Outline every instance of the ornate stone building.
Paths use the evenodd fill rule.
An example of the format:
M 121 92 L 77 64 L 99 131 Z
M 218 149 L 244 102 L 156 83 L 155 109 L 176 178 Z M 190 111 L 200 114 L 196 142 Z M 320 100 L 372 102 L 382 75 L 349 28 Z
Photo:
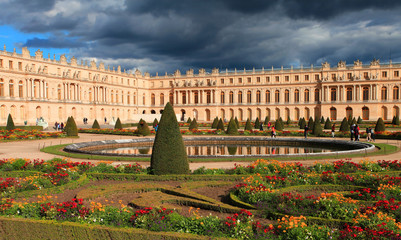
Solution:
M 25 120 L 30 124 L 35 124 L 36 119 L 42 117 L 51 124 L 57 121 L 65 121 L 68 115 L 77 119 L 88 118 L 90 123 L 95 119 L 101 120 L 105 118 L 110 119 L 118 117 L 124 122 L 136 121 L 141 117 L 152 119 L 160 113 L 168 101 L 174 104 L 176 113 L 185 118 L 190 117 L 202 121 L 210 121 L 216 116 L 227 119 L 236 115 L 241 122 L 249 118 L 253 120 L 257 117 L 263 119 L 268 116 L 273 120 L 279 118 L 297 120 L 302 117 L 324 116 L 339 121 L 348 116 L 361 117 L 366 120 L 376 120 L 380 117 L 386 120 L 399 113 L 400 101 L 400 78 L 401 64 L 380 64 L 379 60 L 374 60 L 365 66 L 358 60 L 351 66 L 340 60 L 336 67 L 332 67 L 326 62 L 320 67 L 311 66 L 307 68 L 242 70 L 233 71 L 213 69 L 210 73 L 201 68 L 197 74 L 191 69 L 182 75 L 178 70 L 173 74 L 151 76 L 147 73 L 143 74 L 138 70 L 133 74 L 122 71 L 120 67 L 106 68 L 103 63 L 97 64 L 93 61 L 89 63 L 78 63 L 74 56 L 69 62 L 63 54 L 58 60 L 43 57 L 43 53 L 39 50 L 32 56 L 27 48 L 23 48 L 21 54 L 15 52 L 7 52 L 4 46 L 4 51 L 0 51 L 0 124 L 5 125 L 8 113 L 11 113 L 16 124 L 23 124 Z

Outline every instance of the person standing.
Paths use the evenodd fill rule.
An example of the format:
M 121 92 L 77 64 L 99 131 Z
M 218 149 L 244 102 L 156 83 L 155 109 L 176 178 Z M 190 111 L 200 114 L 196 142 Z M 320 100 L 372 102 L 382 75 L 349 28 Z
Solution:
M 354 139 L 354 125 L 351 125 L 350 128 L 350 140 L 353 141 Z
M 335 136 L 335 124 L 333 124 L 331 130 L 332 138 L 336 137 Z
M 276 138 L 276 131 L 274 126 L 272 126 L 271 136 L 272 135 L 271 137 L 273 138 Z
M 263 131 L 263 123 L 260 123 L 260 129 L 258 130 Z
M 359 129 L 358 125 L 355 125 L 354 128 L 354 133 L 355 141 L 359 141 Z
M 105 116 L 104 121 L 106 125 L 107 122 L 107 118 Z
M 375 135 L 374 130 L 370 127 L 369 127 L 371 134 L 371 139 L 374 143 L 375 141 Z
M 307 138 L 308 130 L 309 130 L 308 125 L 305 125 L 304 132 L 304 138 L 306 139 Z
M 368 126 L 368 128 L 366 128 L 367 140 L 369 143 L 371 140 L 371 130 Z

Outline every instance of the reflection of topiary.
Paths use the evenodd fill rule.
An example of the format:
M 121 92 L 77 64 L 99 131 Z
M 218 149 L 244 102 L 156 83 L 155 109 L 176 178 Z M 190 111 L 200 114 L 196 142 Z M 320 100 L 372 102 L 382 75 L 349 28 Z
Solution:
M 341 123 L 339 131 L 343 131 L 344 132 L 349 131 L 350 126 L 349 125 L 346 117 L 345 116 Z
M 97 120 L 95 118 L 93 125 L 92 124 L 92 129 L 100 129 L 100 126 Z
M 220 130 L 225 131 L 224 123 L 223 122 L 221 118 L 220 118 L 217 125 L 217 130 Z
M 331 129 L 332 124 L 331 123 L 330 119 L 327 117 L 324 127 L 324 129 Z
M 260 122 L 258 116 L 255 121 L 255 126 L 254 127 L 255 129 L 259 129 L 260 127 Z
M 237 126 L 237 129 L 241 128 L 240 127 L 240 125 L 237 117 L 235 117 L 235 122 Z
M 68 117 L 66 125 L 64 129 L 65 133 L 66 131 L 67 136 L 78 136 L 78 131 L 77 126 L 73 117 L 71 116 L 72 117 Z
M 229 123 L 227 129 L 226 133 L 230 135 L 236 135 L 238 134 L 238 130 L 237 125 L 234 120 L 235 119 L 231 118 Z
M 319 121 L 315 121 L 314 124 L 312 131 L 312 134 L 316 136 L 319 136 L 323 134 L 322 128 L 320 123 Z
M 198 129 L 198 125 L 196 119 L 194 118 L 192 122 L 191 122 L 189 126 L 189 130 L 197 130 Z
M 227 146 L 228 151 L 230 155 L 236 155 L 237 150 L 237 146 Z
M 381 132 L 385 131 L 385 125 L 382 118 L 379 118 L 377 121 L 375 128 L 374 132 L 375 131 L 376 132 Z
M 187 119 L 187 123 L 189 123 L 189 125 L 192 121 L 190 117 Z
M 153 122 L 153 125 L 152 126 L 154 127 L 160 123 L 158 121 L 156 117 Z
M 184 144 L 178 123 L 173 108 L 170 103 L 167 103 L 162 114 L 159 125 L 158 130 L 156 134 L 152 151 L 151 162 L 150 168 L 153 174 L 159 175 L 168 174 L 189 174 L 189 165 L 185 148 Z
M 211 126 L 212 129 L 216 129 L 219 121 L 218 117 L 215 117 L 213 122 Z
M 252 130 L 252 126 L 249 117 L 246 122 L 244 130 L 251 131 Z
M 141 154 L 148 154 L 150 150 L 150 148 L 141 148 L 137 150 L 139 151 L 138 152 Z
M 114 129 L 120 130 L 121 128 L 122 130 L 122 124 L 119 118 L 117 118 L 117 120 L 115 124 Z
M 15 129 L 15 127 L 11 114 L 8 115 L 6 130 L 10 131 Z
M 140 118 L 136 132 L 140 135 L 146 136 L 150 134 L 150 130 L 148 126 L 148 125 L 145 120 L 141 119 Z

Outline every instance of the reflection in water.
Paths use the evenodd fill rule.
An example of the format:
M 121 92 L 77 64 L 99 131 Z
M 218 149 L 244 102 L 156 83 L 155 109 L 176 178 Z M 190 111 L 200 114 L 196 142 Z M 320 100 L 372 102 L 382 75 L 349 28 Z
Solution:
M 331 152 L 334 150 L 327 149 L 304 147 L 273 146 L 253 145 L 225 145 L 222 144 L 218 145 L 206 145 L 186 146 L 187 153 L 190 157 L 192 155 L 199 156 L 222 155 L 256 155 L 295 154 L 312 153 Z M 93 153 L 105 153 L 128 154 L 134 155 L 141 154 L 151 154 L 152 152 L 151 147 L 136 146 L 138 147 L 130 147 L 111 149 L 107 149 L 99 150 Z

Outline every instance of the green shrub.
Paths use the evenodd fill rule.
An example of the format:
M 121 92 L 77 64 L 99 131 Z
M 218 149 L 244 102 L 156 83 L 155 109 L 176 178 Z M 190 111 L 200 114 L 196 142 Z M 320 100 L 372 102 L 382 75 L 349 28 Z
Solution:
M 267 125 L 270 120 L 271 119 L 267 116 L 266 115 L 264 122 L 265 125 Z
M 356 117 L 354 117 L 351 122 L 351 125 L 357 124 L 357 122 L 355 118 Z
M 194 118 L 192 122 L 191 122 L 189 126 L 189 130 L 197 130 L 198 129 L 198 125 L 196 119 Z
M 234 119 L 232 118 L 231 118 L 228 125 L 226 133 L 230 135 L 237 135 L 238 133 L 238 129 L 237 124 L 236 124 Z
M 312 117 L 310 117 L 308 123 L 308 127 L 309 129 L 313 129 L 314 123 L 314 121 Z
M 189 125 L 192 121 L 190 117 L 187 119 L 187 123 L 189 123 Z
M 11 131 L 9 130 L 14 130 L 15 128 L 15 127 L 11 114 L 8 115 L 6 130 Z
M 249 118 L 248 118 L 245 125 L 244 130 L 251 131 L 252 130 L 252 126 Z
M 300 121 L 300 125 L 299 123 L 300 129 L 304 129 L 306 125 L 306 123 L 305 118 L 301 118 Z
M 325 120 L 323 116 L 322 116 L 320 120 L 320 123 L 323 124 L 325 123 Z
M 385 125 L 382 118 L 379 118 L 377 121 L 375 128 L 374 132 L 375 131 L 376 132 L 381 132 L 385 131 Z
M 77 126 L 73 117 L 71 116 L 72 117 L 68 117 L 66 125 L 64 129 L 64 132 L 66 132 L 67 136 L 78 136 L 78 131 Z
M 319 121 L 315 121 L 314 124 L 312 131 L 312 134 L 316 136 L 321 136 L 323 133 L 321 125 Z
M 275 124 L 275 128 L 276 130 L 280 130 L 280 131 L 284 129 L 284 128 L 281 117 L 280 118 L 276 120 Z
M 114 129 L 122 129 L 122 124 L 119 118 L 120 117 L 118 117 L 114 127 Z
M 287 125 L 290 125 L 291 124 L 291 120 L 289 115 L 286 122 Z
M 331 129 L 332 124 L 329 118 L 327 117 L 324 127 L 324 129 Z
M 400 123 L 399 116 L 397 115 L 393 117 L 392 122 L 393 125 L 400 125 Z
M 141 119 L 140 120 L 138 124 L 136 132 L 140 135 L 141 135 L 145 136 L 150 135 L 150 130 L 148 125 L 145 120 Z
M 363 122 L 362 118 L 359 116 L 357 122 L 357 124 L 362 124 Z
M 216 118 L 214 119 L 212 124 L 211 127 L 212 129 L 216 129 L 219 121 L 218 117 L 214 117 Z
M 178 123 L 176 117 L 174 110 L 170 103 L 167 103 L 162 114 L 157 133 L 155 139 L 152 151 L 151 161 L 150 168 L 152 173 L 157 175 L 174 174 L 189 174 L 189 165 L 187 157 L 186 151 Z
M 350 125 L 349 125 L 346 117 L 345 116 L 341 123 L 339 131 L 345 132 L 349 131 Z
M 237 117 L 235 117 L 235 122 L 237 126 L 237 129 L 241 128 L 240 127 L 240 125 Z
M 217 125 L 217 130 L 220 130 L 225 131 L 225 129 L 224 124 L 222 119 L 220 118 Z
M 158 121 L 156 117 L 153 122 L 153 125 L 152 126 L 154 127 L 160 123 Z
M 97 120 L 95 119 L 93 124 L 91 128 L 94 129 L 100 129 L 100 126 Z
M 255 127 L 255 129 L 259 129 L 260 127 L 260 122 L 258 116 L 255 121 L 254 129 Z

